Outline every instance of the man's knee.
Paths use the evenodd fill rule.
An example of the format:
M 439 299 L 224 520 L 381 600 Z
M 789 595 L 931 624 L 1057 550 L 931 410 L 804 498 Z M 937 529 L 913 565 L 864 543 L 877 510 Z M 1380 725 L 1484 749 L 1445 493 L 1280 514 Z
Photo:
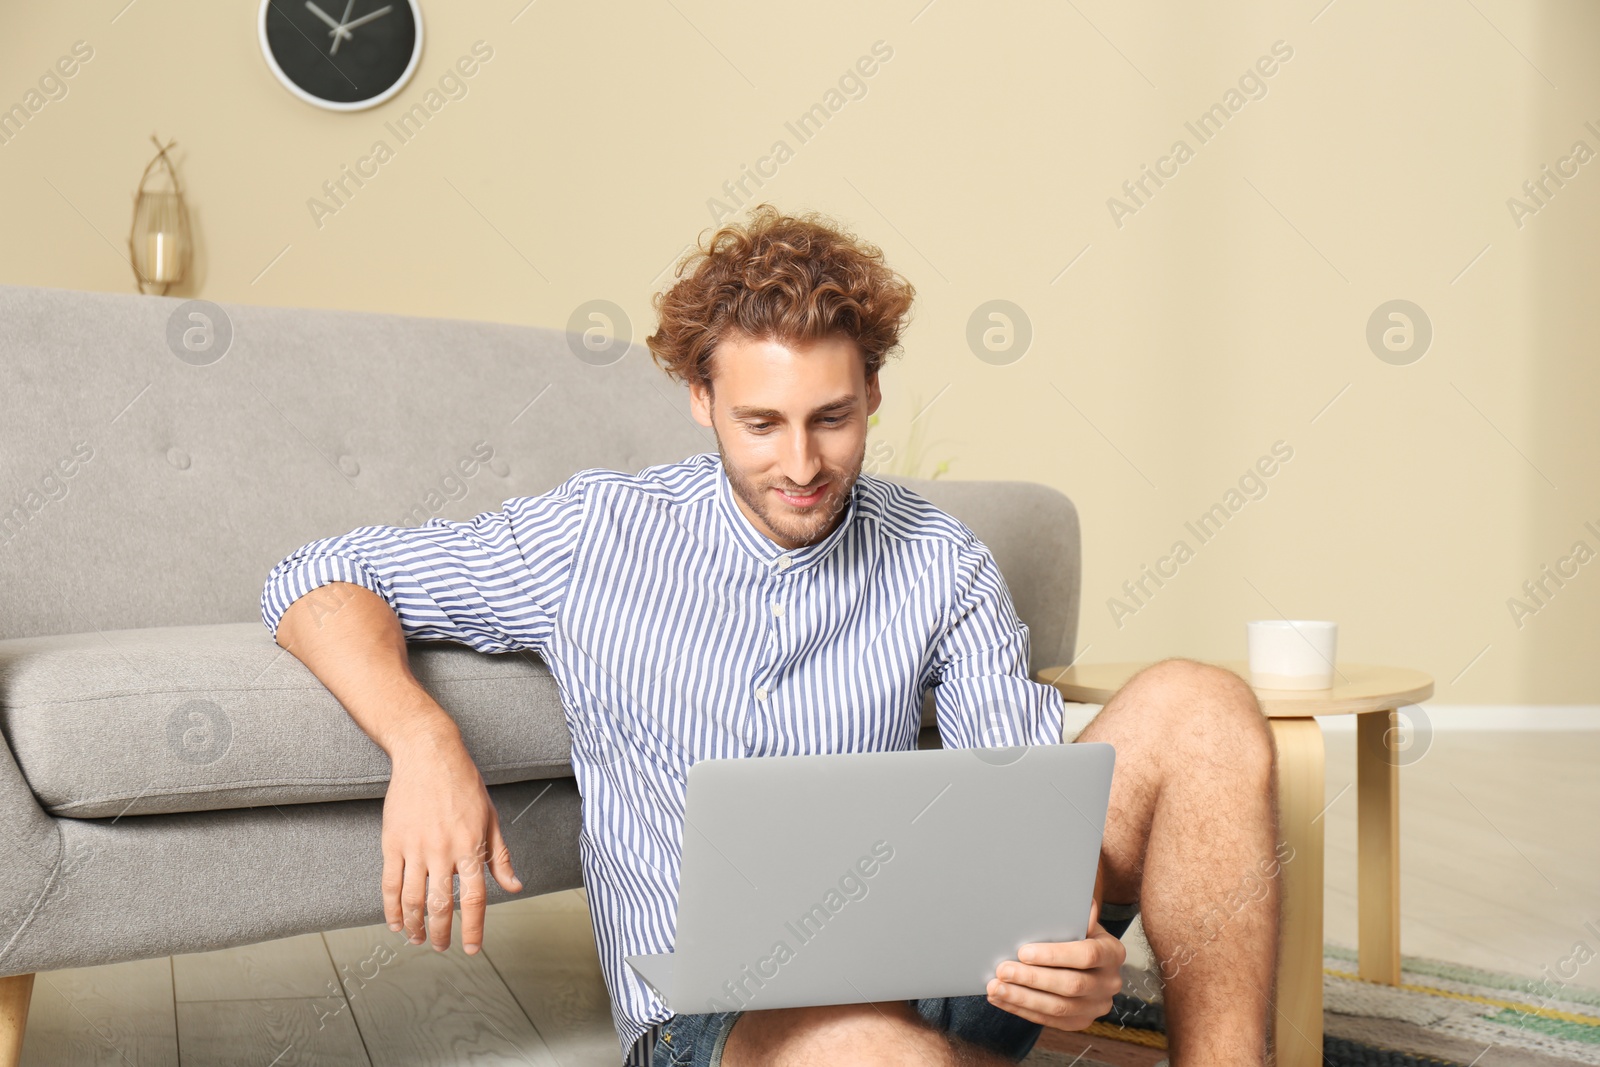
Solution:
M 884 1067 L 923 1067 L 951 1063 L 948 1040 L 930 1027 L 904 1002 L 866 1004 L 744 1012 L 734 1024 L 722 1058 L 727 1067 L 753 1067 L 758 1064 L 785 1063 L 808 1064 L 848 1063 Z
M 1273 745 L 1270 729 L 1253 689 L 1240 675 L 1223 667 L 1185 658 L 1169 658 L 1145 668 L 1134 680 L 1149 690 L 1153 701 L 1175 720 L 1172 736 L 1188 735 L 1204 742 L 1230 744 L 1241 760 L 1270 763 Z
M 1189 689 L 1199 688 L 1243 689 L 1253 694 L 1247 682 L 1236 673 L 1224 667 L 1185 657 L 1169 657 L 1144 668 L 1133 677 L 1141 682 L 1178 686 Z

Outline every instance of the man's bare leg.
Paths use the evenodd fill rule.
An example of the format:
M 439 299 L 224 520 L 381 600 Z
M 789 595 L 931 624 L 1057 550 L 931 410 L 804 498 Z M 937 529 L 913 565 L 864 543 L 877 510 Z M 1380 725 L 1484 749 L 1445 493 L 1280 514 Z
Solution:
M 1279 892 L 1273 739 L 1252 689 L 1232 671 L 1178 658 L 1154 664 L 1126 682 L 1075 740 L 1113 743 L 1118 755 L 1100 868 L 1104 901 L 1139 904 L 1145 931 L 1163 980 L 1170 1056 L 1173 1067 L 1264 1064 L 1278 939 Z
M 723 1067 L 835 1067 L 846 1064 L 864 1067 L 1011 1067 L 1011 1060 L 947 1036 L 925 1022 L 905 1001 L 883 1003 L 743 1012 L 736 1022 L 723 1049 Z

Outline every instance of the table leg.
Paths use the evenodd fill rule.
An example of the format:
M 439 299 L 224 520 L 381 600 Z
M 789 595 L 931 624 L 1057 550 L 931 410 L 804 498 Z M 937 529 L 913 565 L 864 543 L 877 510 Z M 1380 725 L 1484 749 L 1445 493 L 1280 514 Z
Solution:
M 1280 949 L 1275 987 L 1275 1009 L 1272 1028 L 1277 1067 L 1319 1067 L 1323 1058 L 1323 918 L 1324 862 L 1325 751 L 1319 723 L 1309 718 L 1275 718 L 1270 721 L 1277 749 L 1277 775 L 1280 840 L 1291 848 L 1282 865 Z
M 1400 983 L 1399 838 L 1399 771 L 1395 710 L 1359 714 L 1357 728 L 1359 975 L 1366 980 L 1393 985 Z

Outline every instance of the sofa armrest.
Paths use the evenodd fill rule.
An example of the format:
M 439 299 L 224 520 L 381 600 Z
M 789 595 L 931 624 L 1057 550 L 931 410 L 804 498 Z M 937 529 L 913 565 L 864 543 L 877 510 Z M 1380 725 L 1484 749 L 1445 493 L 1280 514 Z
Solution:
M 9 955 L 20 940 L 32 918 L 60 878 L 61 856 L 60 836 L 54 820 L 44 812 L 25 779 L 8 743 L 0 745 L 0 826 L 5 828 L 0 834 L 0 976 L 13 973 L 6 966 Z

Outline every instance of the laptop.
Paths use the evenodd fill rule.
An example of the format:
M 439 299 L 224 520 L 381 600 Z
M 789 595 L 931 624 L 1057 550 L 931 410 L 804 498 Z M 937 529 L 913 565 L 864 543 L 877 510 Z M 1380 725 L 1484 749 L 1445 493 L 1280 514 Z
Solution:
M 1106 743 L 701 760 L 689 769 L 674 952 L 626 957 L 628 964 L 676 1014 L 748 1010 L 982 994 L 998 965 L 1025 943 L 1081 940 L 1086 934 L 1113 774 L 1114 748 Z

